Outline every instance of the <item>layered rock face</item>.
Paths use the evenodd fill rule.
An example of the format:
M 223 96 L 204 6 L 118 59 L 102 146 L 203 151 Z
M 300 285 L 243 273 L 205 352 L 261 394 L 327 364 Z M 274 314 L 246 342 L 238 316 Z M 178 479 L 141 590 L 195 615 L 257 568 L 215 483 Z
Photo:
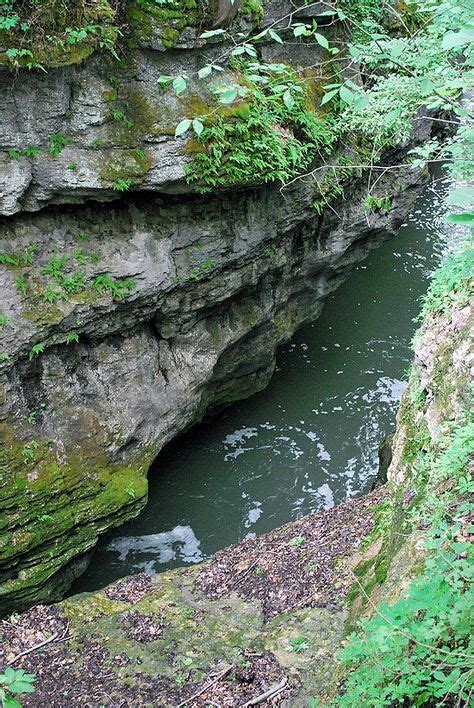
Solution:
M 164 444 L 210 412 L 262 389 L 273 374 L 275 350 L 301 323 L 318 317 L 324 299 L 379 240 L 393 234 L 416 197 L 421 175 L 410 171 L 402 180 L 390 171 L 378 183 L 379 194 L 391 196 L 392 208 L 388 216 L 381 208 L 368 216 L 363 209 L 364 185 L 361 176 L 346 181 L 346 196 L 319 215 L 314 208 L 314 184 L 304 179 L 285 189 L 273 185 L 205 195 L 192 193 L 183 177 L 186 139 L 176 140 L 169 135 L 183 109 L 182 99 L 160 93 L 156 81 L 161 74 L 185 74 L 202 54 L 196 28 L 181 27 L 169 52 L 154 30 L 149 28 L 144 47 L 133 51 L 118 86 L 107 63 L 94 57 L 83 64 L 49 70 L 45 77 L 32 74 L 3 78 L 1 140 L 7 150 L 2 165 L 2 203 L 0 279 L 2 316 L 0 358 L 0 612 L 20 609 L 39 600 L 57 600 L 84 566 L 99 534 L 137 514 L 146 501 L 148 466 Z M 10 154 L 32 142 L 46 151 L 67 123 L 67 143 L 55 157 L 51 152 L 32 158 Z M 135 120 L 132 128 L 109 117 L 110 102 L 119 104 L 124 95 Z M 125 169 L 134 176 L 132 192 L 119 200 L 110 183 Z M 282 5 L 268 3 L 268 22 Z

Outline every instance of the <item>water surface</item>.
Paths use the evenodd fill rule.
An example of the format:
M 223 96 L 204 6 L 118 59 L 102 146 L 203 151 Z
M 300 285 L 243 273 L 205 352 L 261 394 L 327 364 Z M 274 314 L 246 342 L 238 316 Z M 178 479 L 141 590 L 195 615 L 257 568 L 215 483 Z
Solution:
M 416 325 L 413 321 L 419 310 L 418 297 L 427 290 L 427 278 L 453 240 L 453 228 L 444 224 L 442 202 L 445 186 L 439 181 L 427 187 L 398 236 L 374 251 L 327 301 L 319 320 L 301 329 L 279 353 L 277 372 L 266 390 L 212 418 L 172 443 L 160 454 L 151 470 L 149 504 L 139 517 L 102 538 L 88 569 L 72 588 L 72 592 L 97 589 L 125 575 L 141 571 L 154 572 L 201 561 L 218 550 L 241 539 L 266 532 L 282 524 L 355 497 L 369 488 L 378 470 L 378 445 L 394 426 L 395 414 L 404 386 L 404 371 L 411 361 L 410 342 Z

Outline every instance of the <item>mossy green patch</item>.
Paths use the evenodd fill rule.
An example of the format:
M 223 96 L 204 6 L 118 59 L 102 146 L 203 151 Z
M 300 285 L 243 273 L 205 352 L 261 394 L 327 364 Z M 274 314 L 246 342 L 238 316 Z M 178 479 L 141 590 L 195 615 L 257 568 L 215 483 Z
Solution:
M 164 47 L 172 47 L 178 40 L 183 30 L 187 27 L 197 26 L 202 17 L 197 0 L 184 0 L 178 4 L 174 3 L 168 6 L 164 4 L 158 5 L 147 0 L 132 0 L 127 7 L 127 17 L 130 29 L 130 45 L 146 46 L 153 40 L 159 40 Z
M 147 470 L 153 453 L 145 450 L 135 458 L 132 464 L 119 464 L 110 460 L 106 450 L 107 435 L 100 423 L 90 415 L 77 422 L 77 434 L 81 436 L 81 449 L 71 448 L 65 453 L 58 444 L 42 439 L 32 439 L 26 431 L 3 422 L 0 426 L 0 434 L 3 444 L 0 450 L 0 516 L 2 523 L 0 530 L 0 568 L 2 576 L 0 587 L 0 612 L 21 608 L 54 593 L 54 577 L 64 566 L 93 547 L 99 533 L 137 514 L 147 500 Z M 86 438 L 90 441 L 88 449 L 84 442 Z

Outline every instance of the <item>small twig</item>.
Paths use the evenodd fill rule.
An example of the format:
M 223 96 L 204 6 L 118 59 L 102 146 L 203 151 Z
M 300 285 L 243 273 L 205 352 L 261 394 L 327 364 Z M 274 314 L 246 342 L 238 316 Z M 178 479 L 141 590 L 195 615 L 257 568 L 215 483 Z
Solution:
M 60 633 L 56 632 L 49 638 L 23 651 L 18 654 L 12 659 L 10 663 L 14 663 L 20 658 L 54 641 L 58 638 L 59 634 Z
M 256 567 L 257 563 L 257 561 L 255 561 L 249 565 L 246 569 L 237 574 L 231 586 L 231 590 L 232 589 L 241 581 Z
M 185 705 L 189 703 L 204 693 L 232 670 L 232 665 L 219 672 L 213 680 L 202 688 L 197 692 L 187 699 L 179 704 L 178 704 L 177 708 L 180 708 Z
M 247 708 L 245 707 L 256 705 L 260 703 L 269 698 L 271 698 L 283 691 L 287 685 L 287 680 L 285 677 L 279 684 L 247 702 L 241 708 Z

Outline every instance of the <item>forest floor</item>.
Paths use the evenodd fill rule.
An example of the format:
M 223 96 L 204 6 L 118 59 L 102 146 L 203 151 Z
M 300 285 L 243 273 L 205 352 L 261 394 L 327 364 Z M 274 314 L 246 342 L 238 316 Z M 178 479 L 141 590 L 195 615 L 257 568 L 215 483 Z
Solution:
M 319 695 L 321 685 L 335 682 L 335 655 L 343 638 L 347 613 L 346 597 L 355 580 L 352 570 L 364 557 L 365 540 L 372 531 L 377 508 L 389 494 L 386 488 L 380 487 L 368 495 L 286 525 L 266 535 L 243 541 L 216 554 L 208 563 L 153 576 L 142 574 L 122 579 L 100 592 L 76 596 L 54 606 L 37 606 L 24 613 L 4 620 L 0 626 L 0 664 L 36 674 L 35 692 L 21 697 L 24 706 L 194 706 L 276 705 L 291 697 L 291 705 L 306 705 L 309 697 Z

